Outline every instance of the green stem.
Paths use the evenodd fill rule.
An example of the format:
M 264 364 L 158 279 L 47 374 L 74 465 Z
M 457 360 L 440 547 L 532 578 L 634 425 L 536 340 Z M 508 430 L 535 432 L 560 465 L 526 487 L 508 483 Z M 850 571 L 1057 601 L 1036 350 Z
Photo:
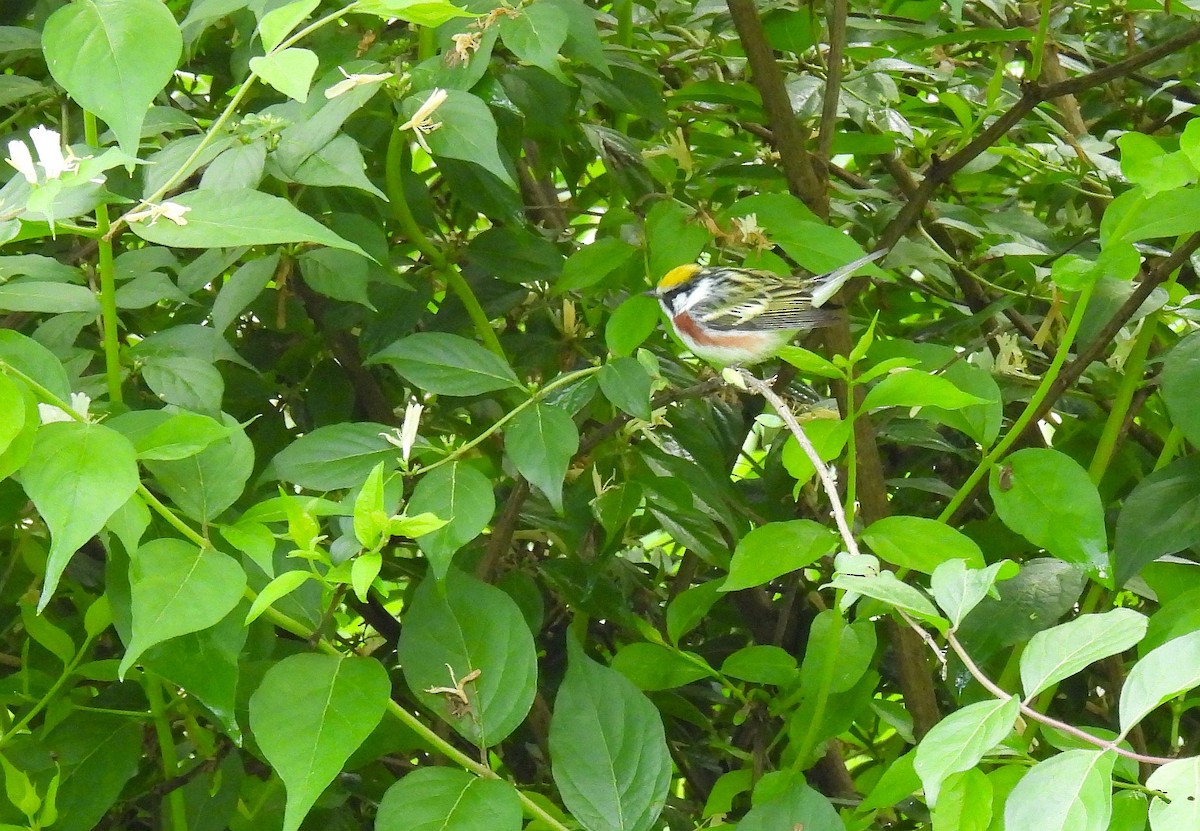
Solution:
M 150 706 L 165 779 L 169 781 L 178 775 L 180 770 L 177 750 L 169 719 L 167 715 L 162 682 L 155 676 L 143 674 L 143 684 Z M 176 788 L 167 796 L 171 819 L 171 826 L 174 831 L 188 831 L 186 808 L 181 789 Z
M 95 210 L 98 239 L 98 268 L 100 284 L 99 298 L 101 314 L 106 383 L 110 402 L 117 404 L 122 402 L 121 376 L 120 365 L 119 321 L 115 296 L 115 268 L 112 236 L 110 232 L 110 220 L 107 203 L 101 202 Z M 85 141 L 91 147 L 99 147 L 99 132 L 96 116 L 86 109 L 83 115 L 84 121 Z
M 43 710 L 56 696 L 69 679 L 74 675 L 75 671 L 89 653 L 89 649 L 94 637 L 89 635 L 71 661 L 65 666 L 61 675 L 39 700 L 14 724 L 0 735 L 0 748 L 2 748 L 17 735 L 24 731 L 33 718 Z
M 1036 82 L 1040 77 L 1044 60 L 1044 55 L 1049 26 L 1051 7 L 1050 0 L 1041 0 L 1040 4 L 1038 27 L 1031 46 L 1032 60 L 1029 79 Z
M 988 452 L 938 517 L 939 521 L 948 522 L 973 492 L 975 488 L 995 463 L 1007 453 L 1037 414 L 1059 374 L 1077 334 L 1092 294 L 1093 286 L 1089 285 L 1082 290 L 1062 341 L 1055 353 L 1054 358 L 1026 407 L 1003 438 Z
M 393 129 L 389 142 L 385 167 L 386 190 L 394 218 L 407 238 L 433 265 L 444 277 L 448 287 L 462 303 L 473 323 L 478 335 L 488 349 L 499 356 L 505 358 L 503 350 L 485 311 L 460 271 L 424 233 L 412 213 L 407 201 L 403 185 L 404 160 L 407 152 L 407 142 L 403 133 L 397 129 Z
M 1150 346 L 1156 334 L 1158 317 L 1157 312 L 1146 318 L 1125 364 L 1123 377 L 1112 403 L 1112 407 L 1100 436 L 1088 473 L 1093 483 L 1099 485 L 1110 463 L 1135 393 L 1142 383 L 1145 364 Z
M 526 408 L 544 398 L 550 392 L 601 371 L 602 367 L 596 366 L 576 371 L 560 377 L 538 390 L 507 413 L 477 437 L 458 447 L 445 457 L 429 465 L 412 470 L 409 475 L 415 476 L 421 475 L 461 457 L 499 430 L 505 424 Z
M 1176 455 L 1183 442 L 1183 435 L 1178 426 L 1173 426 L 1170 431 L 1164 443 L 1163 449 L 1155 463 L 1154 470 L 1156 471 L 1167 465 Z
M 845 506 L 844 510 L 849 524 L 853 526 L 856 504 L 857 468 L 857 457 L 856 434 L 854 427 L 855 420 L 857 416 L 856 405 L 854 375 L 854 366 L 847 367 L 846 376 L 846 422 L 849 426 L 846 455 L 846 483 Z
M 436 55 L 436 46 L 435 29 L 428 26 L 418 26 L 418 60 L 423 61 Z
M 633 43 L 633 0 L 614 0 L 612 5 L 614 14 L 617 20 L 617 43 L 627 48 L 631 47 Z

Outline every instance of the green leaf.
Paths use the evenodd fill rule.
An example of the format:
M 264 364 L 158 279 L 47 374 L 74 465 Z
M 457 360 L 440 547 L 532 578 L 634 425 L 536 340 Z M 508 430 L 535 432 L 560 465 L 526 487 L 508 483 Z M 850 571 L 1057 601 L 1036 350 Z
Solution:
M 820 459 L 827 463 L 840 456 L 848 441 L 851 430 L 849 423 L 836 418 L 827 418 L 821 417 L 805 421 L 801 426 Z M 782 454 L 782 462 L 789 475 L 795 479 L 797 488 L 806 483 L 817 473 L 811 460 L 794 436 L 789 434 L 784 443 Z
M 249 68 L 268 84 L 286 96 L 302 103 L 307 101 L 313 78 L 319 64 L 316 54 L 307 49 L 297 48 L 289 48 L 263 56 L 250 57 Z
M 629 261 L 638 249 L 620 239 L 610 237 L 596 240 L 580 249 L 565 260 L 560 277 L 554 287 L 555 292 L 578 291 L 589 287 L 599 282 Z
M 1164 702 L 1200 685 L 1200 631 L 1194 631 L 1169 641 L 1146 654 L 1131 669 L 1122 687 L 1119 705 L 1119 721 L 1124 734 L 1150 712 Z
M 1176 343 L 1167 354 L 1160 377 L 1162 395 L 1173 423 L 1177 426 L 1190 443 L 1200 446 L 1200 408 L 1195 406 L 1195 392 L 1200 386 L 1200 332 L 1194 332 Z
M 445 0 L 359 0 L 354 11 L 374 14 L 386 18 L 396 18 L 420 26 L 437 27 L 453 19 L 461 17 L 477 17 L 478 15 L 460 8 Z
M 993 811 L 993 785 L 985 774 L 975 767 L 963 772 L 952 774 L 943 782 L 936 806 L 931 813 L 934 828 L 952 828 L 958 831 L 987 831 L 991 822 Z
M 957 629 L 967 615 L 989 594 L 997 581 L 1009 579 L 1019 571 L 1017 565 L 1010 560 L 1002 560 L 983 569 L 968 568 L 964 559 L 949 559 L 936 567 L 931 576 L 931 591 L 938 605 L 945 613 L 953 629 Z
M 249 701 L 249 721 L 254 736 L 264 756 L 286 785 L 287 801 L 283 821 L 283 831 L 296 831 L 319 796 L 343 768 L 351 753 L 359 747 L 381 720 L 389 700 L 390 684 L 386 670 L 374 659 L 300 653 L 284 659 L 270 669 Z
M 21 622 L 28 636 L 60 660 L 64 666 L 68 665 L 75 655 L 75 644 L 69 635 L 43 615 L 39 615 L 31 603 L 21 601 L 20 606 L 20 614 Z
M 374 826 L 375 831 L 520 831 L 522 822 L 521 804 L 516 790 L 506 781 L 481 778 L 465 771 L 444 767 L 426 767 L 413 770 L 387 789 L 380 803 Z
M 420 332 L 398 340 L 373 355 L 368 362 L 372 364 L 385 363 L 420 390 L 441 395 L 470 396 L 518 386 L 520 382 L 506 361 L 477 343 L 460 336 L 438 332 Z
M 42 40 L 47 66 L 55 79 L 83 109 L 95 114 L 112 128 L 123 151 L 130 156 L 137 156 L 141 127 L 151 102 L 171 79 L 182 54 L 182 37 L 172 14 L 160 0 L 83 0 L 60 8 L 46 20 Z
M 738 650 L 725 659 L 721 666 L 722 674 L 734 678 L 755 683 L 784 686 L 792 682 L 798 674 L 796 658 L 787 651 L 775 646 L 767 645 L 751 645 Z
M 72 422 L 59 422 L 46 425 L 37 432 L 32 452 L 21 471 L 21 483 L 50 531 L 51 543 L 38 610 L 43 610 L 51 598 L 70 559 L 134 493 L 139 483 L 135 449 L 125 437 L 103 425 Z
M 444 579 L 449 569 L 454 553 L 481 533 L 491 519 L 496 507 L 492 484 L 482 473 L 467 464 L 455 462 L 434 470 L 422 477 L 415 488 L 406 509 L 416 514 L 427 512 L 448 521 L 446 525 L 419 538 L 418 545 L 429 560 L 434 574 L 439 581 Z
M 384 483 L 383 479 L 384 463 L 380 462 L 372 468 L 355 499 L 353 515 L 353 528 L 356 539 L 365 549 L 372 549 L 378 546 L 389 531 L 390 517 L 385 508 Z
M 913 369 L 907 369 L 889 375 L 876 384 L 867 394 L 862 405 L 863 411 L 892 406 L 911 407 L 934 406 L 952 410 L 987 403 L 986 400 L 961 390 L 948 378 Z
M 1069 750 L 1036 764 L 1017 784 L 1006 801 L 1004 816 L 1005 827 L 1010 829 L 1035 828 L 1039 831 L 1107 831 L 1112 809 L 1112 771 L 1116 755 L 1113 751 Z
M 640 362 L 631 357 L 619 357 L 610 360 L 604 364 L 598 376 L 598 381 L 601 391 L 608 400 L 620 409 L 634 417 L 648 422 L 651 417 L 650 397 L 653 385 L 652 379 Z
M 505 45 L 520 60 L 540 67 L 554 74 L 561 74 L 557 64 L 557 55 L 567 38 L 569 22 L 566 13 L 552 4 L 544 2 L 535 2 L 520 8 L 516 16 L 502 15 L 499 25 L 500 36 Z
M 722 597 L 722 580 L 712 580 L 689 588 L 679 594 L 668 604 L 666 612 L 667 637 L 674 643 L 678 643 L 680 639 L 698 625 L 706 616 L 711 608 Z
M 443 582 L 427 579 L 419 585 L 408 608 L 397 649 L 405 680 L 415 697 L 470 742 L 482 748 L 494 746 L 513 732 L 527 717 L 537 691 L 537 654 L 532 635 L 518 606 L 505 592 L 452 569 Z M 435 688 L 453 688 L 476 669 L 480 675 L 462 686 L 469 706 L 452 694 L 429 691 Z
M 778 357 L 808 375 L 835 379 L 843 377 L 844 373 L 832 363 L 819 355 L 810 351 L 794 345 L 786 345 L 777 352 Z
M 57 314 L 72 312 L 99 314 L 99 303 L 92 291 L 86 287 L 64 283 L 24 281 L 0 285 L 0 310 Z
M 211 318 L 214 329 L 219 332 L 224 332 L 238 317 L 262 292 L 275 275 L 279 260 L 279 254 L 275 253 L 263 257 L 259 257 L 243 264 L 220 286 L 219 292 L 211 307 Z
M 239 603 L 246 586 L 246 574 L 234 559 L 213 549 L 202 549 L 181 540 L 165 538 L 153 540 L 139 547 L 131 556 L 129 573 L 132 615 L 132 634 L 118 672 L 122 678 L 145 651 L 156 644 L 178 636 L 215 626 Z
M 801 688 L 804 695 L 810 698 L 849 691 L 860 681 L 870 667 L 877 647 L 877 639 L 873 623 L 861 620 L 848 624 L 837 610 L 825 609 L 814 618 L 801 668 Z
M 11 804 L 28 817 L 34 817 L 42 807 L 42 802 L 32 782 L 24 772 L 17 768 L 4 756 L 0 756 L 0 765 L 4 773 L 6 795 Z
M 441 126 L 423 136 L 435 158 L 442 157 L 470 162 L 480 166 L 509 186 L 516 187 L 512 177 L 499 155 L 497 142 L 498 132 L 494 117 L 484 101 L 469 92 L 451 89 L 444 91 L 447 97 L 430 117 L 430 123 Z M 402 102 L 401 109 L 405 118 L 410 119 L 432 96 L 434 90 L 425 90 L 410 96 Z
M 1200 191 L 1189 189 L 1168 190 L 1149 197 L 1141 187 L 1135 187 L 1113 200 L 1105 210 L 1100 226 L 1100 240 L 1103 247 L 1116 242 L 1132 243 L 1144 240 L 1190 233 L 1200 229 Z
M 1196 181 L 1199 173 L 1183 152 L 1168 153 L 1152 137 L 1136 132 L 1127 132 L 1116 140 L 1121 152 L 1121 171 L 1130 182 L 1142 186 L 1148 196 L 1153 196 L 1157 193 L 1183 187 Z
M 1000 518 L 1009 528 L 1063 561 L 1087 567 L 1103 577 L 1110 574 L 1103 506 L 1098 492 L 1085 470 L 1071 458 L 1057 451 L 1039 448 L 1027 448 L 1014 453 L 991 471 L 989 490 Z
M 933 727 L 920 742 L 914 760 L 914 769 L 923 783 L 927 804 L 936 807 L 941 784 L 950 774 L 971 769 L 994 747 L 1010 733 L 1019 714 L 1019 702 L 1015 697 L 1004 700 L 991 700 L 968 705 L 949 715 Z M 1008 827 L 1017 828 L 1040 826 L 1014 825 Z
M 810 565 L 833 550 L 839 541 L 837 535 L 813 521 L 803 519 L 768 523 L 752 530 L 738 542 L 730 563 L 729 575 L 720 590 L 727 592 L 763 585 L 780 576 Z
M 351 570 L 351 585 L 360 602 L 366 603 L 368 599 L 368 591 L 379 574 L 382 567 L 382 554 L 378 551 L 368 551 L 360 554 L 354 558 Z
M 370 422 L 344 422 L 319 428 L 297 439 L 277 454 L 271 463 L 270 469 L 277 478 L 310 490 L 327 491 L 354 487 L 363 482 L 375 466 L 383 463 L 389 471 L 397 466 L 398 451 L 381 436 L 390 430 L 386 425 Z
M 229 436 L 230 430 L 212 417 L 185 411 L 153 410 L 141 410 L 125 413 L 108 420 L 105 425 L 123 434 L 134 444 L 139 459 L 159 461 L 183 459 L 198 453 L 208 446 Z
M 588 831 L 649 831 L 662 811 L 668 794 L 672 767 L 661 719 L 656 708 L 622 675 L 590 660 L 573 638 L 568 638 L 568 669 L 554 703 L 549 736 L 552 773 L 564 806 Z
M 897 566 L 930 574 L 941 564 L 951 559 L 960 559 L 972 568 L 982 568 L 984 564 L 982 552 L 975 542 L 959 531 L 935 520 L 912 516 L 892 516 L 877 521 L 862 532 L 862 539 L 882 560 Z
M 1156 792 L 1149 809 L 1150 828 L 1154 831 L 1173 831 L 1179 829 L 1200 827 L 1200 757 L 1195 756 L 1170 762 L 1154 770 L 1146 780 L 1146 788 Z
M 782 829 L 809 831 L 845 831 L 846 826 L 827 797 L 800 781 L 793 781 L 769 798 L 759 798 L 758 789 L 755 790 L 754 806 L 737 824 L 738 831 L 775 831 Z
M 277 601 L 297 590 L 301 586 L 316 576 L 303 568 L 284 572 L 275 577 L 264 587 L 259 591 L 246 615 L 244 622 L 247 626 L 258 618 Z
M 25 429 L 28 422 L 28 416 L 32 414 L 28 406 L 29 393 L 25 385 L 20 386 L 6 375 L 0 374 L 0 453 L 6 451 L 12 443 Z
M 676 688 L 713 675 L 713 671 L 700 656 L 680 652 L 659 644 L 644 642 L 635 642 L 621 647 L 613 658 L 611 668 L 622 674 L 642 691 L 658 691 Z
M 75 710 L 38 743 L 56 758 L 61 774 L 56 804 L 60 818 L 53 828 L 67 831 L 87 831 L 99 824 L 117 800 L 123 787 L 138 771 L 143 755 L 143 725 L 124 716 Z
M 182 218 L 186 224 L 180 225 L 164 217 L 152 222 L 148 219 L 130 223 L 130 229 L 141 238 L 160 245 L 182 248 L 213 248 L 309 242 L 354 252 L 365 257 L 369 256 L 357 245 L 344 239 L 307 214 L 300 211 L 288 200 L 251 189 L 194 190 L 171 197 L 170 202 L 188 209 Z
M 939 616 L 935 607 L 919 590 L 897 579 L 893 572 L 885 571 L 875 576 L 837 574 L 830 586 L 876 599 L 918 618 L 936 624 L 943 625 L 947 622 Z
M 200 358 L 172 355 L 150 357 L 142 366 L 142 377 L 148 387 L 165 403 L 204 413 L 219 413 L 225 387 L 221 373 L 212 363 Z
M 1200 458 L 1191 456 L 1178 460 L 1138 481 L 1124 502 L 1117 520 L 1113 555 L 1116 586 L 1122 586 L 1146 565 L 1161 556 L 1178 552 L 1200 543 Z
M 692 211 L 680 203 L 672 200 L 663 200 L 654 204 L 647 213 L 644 232 L 649 253 L 647 273 L 653 282 L 657 282 L 672 268 L 695 261 L 711 238 L 709 232 L 697 221 Z
M 646 340 L 656 327 L 660 316 L 660 307 L 657 300 L 652 297 L 640 294 L 629 297 L 618 306 L 609 317 L 605 327 L 605 343 L 612 354 L 619 357 L 630 356 Z
M 319 0 L 292 0 L 281 5 L 277 5 L 266 13 L 261 15 L 258 28 L 264 51 L 270 53 L 302 22 L 319 6 Z M 250 65 L 253 70 L 253 57 Z
M 69 379 L 61 361 L 46 347 L 34 340 L 13 330 L 0 329 L 0 362 L 13 367 L 33 379 L 61 399 L 68 400 L 72 391 Z
M 563 513 L 562 488 L 568 467 L 579 446 L 578 430 L 570 414 L 560 407 L 539 402 L 525 409 L 509 422 L 504 432 L 506 453 L 520 474 L 546 495 L 554 509 L 559 513 Z
M 1146 633 L 1148 622 L 1145 616 L 1130 609 L 1117 608 L 1102 614 L 1088 614 L 1038 633 L 1031 638 L 1020 658 L 1021 683 L 1028 701 L 1043 690 L 1079 672 L 1091 664 L 1106 657 L 1120 653 L 1138 643 Z
M 145 464 L 162 490 L 174 503 L 177 508 L 194 519 L 207 523 L 233 504 L 242 494 L 254 468 L 254 447 L 244 430 L 231 416 L 222 413 L 222 423 L 228 432 L 228 437 L 212 443 L 199 453 L 180 460 L 154 461 L 146 460 Z

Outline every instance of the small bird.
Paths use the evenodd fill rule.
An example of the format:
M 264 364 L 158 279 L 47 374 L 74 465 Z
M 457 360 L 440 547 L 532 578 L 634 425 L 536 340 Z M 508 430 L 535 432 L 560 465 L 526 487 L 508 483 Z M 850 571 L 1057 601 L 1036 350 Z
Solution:
M 681 265 L 670 270 L 649 294 L 656 297 L 678 336 L 697 357 L 719 366 L 748 366 L 768 359 L 800 332 L 831 324 L 839 317 L 837 308 L 820 308 L 853 272 L 884 255 L 887 251 L 876 251 L 823 275 L 804 274 L 783 276 L 771 272 L 727 267 L 703 267 L 696 264 Z

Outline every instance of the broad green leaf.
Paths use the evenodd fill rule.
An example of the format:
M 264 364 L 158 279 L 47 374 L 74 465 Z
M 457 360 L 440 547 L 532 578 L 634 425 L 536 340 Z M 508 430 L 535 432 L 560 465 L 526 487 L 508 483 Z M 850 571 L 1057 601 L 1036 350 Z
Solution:
M 935 569 L 931 577 L 931 592 L 938 605 L 949 619 L 952 629 L 957 629 L 967 615 L 989 594 L 997 581 L 1009 579 L 1019 571 L 1017 565 L 1010 560 L 1002 560 L 983 569 L 969 568 L 963 559 L 951 559 L 944 562 Z
M 57 314 L 72 312 L 99 313 L 99 303 L 92 291 L 84 286 L 62 283 L 23 281 L 0 286 L 0 310 Z
M 380 462 L 374 466 L 363 483 L 355 499 L 353 515 L 353 528 L 356 539 L 366 549 L 376 548 L 389 530 L 391 516 L 386 512 L 384 486 L 384 463 Z
M 470 396 L 518 386 L 520 382 L 506 361 L 475 342 L 459 336 L 440 332 L 420 332 L 398 340 L 373 355 L 368 363 L 382 363 L 392 367 L 400 375 L 422 391 L 441 395 Z
M 281 5 L 277 5 L 265 14 L 261 15 L 258 28 L 264 51 L 270 53 L 302 22 L 306 19 L 319 4 L 319 0 L 292 0 Z M 253 70 L 253 57 L 250 65 Z
M 1200 631 L 1194 631 L 1169 641 L 1146 654 L 1131 669 L 1122 686 L 1118 712 L 1123 735 L 1150 712 L 1163 703 L 1200 685 Z
M 142 365 L 142 377 L 148 387 L 165 403 L 204 413 L 219 413 L 225 387 L 221 373 L 212 363 L 200 358 L 172 355 L 151 357 Z
M 851 430 L 850 424 L 835 417 L 831 418 L 822 417 L 804 421 L 801 426 L 821 461 L 827 463 L 840 456 L 848 441 Z M 808 482 L 816 473 L 816 469 L 811 460 L 794 436 L 789 434 L 785 440 L 782 455 L 782 462 L 789 475 L 795 479 L 797 489 Z
M 655 203 L 646 214 L 645 227 L 645 236 L 649 254 L 647 273 L 652 282 L 658 282 L 670 269 L 695 261 L 711 238 L 710 234 L 691 210 L 679 202 L 672 200 L 663 200 Z
M 649 831 L 664 808 L 669 789 L 672 766 L 658 710 L 622 675 L 589 659 L 574 639 L 567 637 L 568 668 L 554 703 L 549 735 L 552 774 L 565 808 L 589 831 Z
M 495 511 L 495 498 L 492 483 L 479 471 L 467 464 L 455 462 L 436 469 L 425 475 L 418 481 L 406 509 L 416 514 L 427 512 L 447 521 L 446 525 L 420 537 L 418 544 L 429 560 L 434 574 L 439 581 L 445 578 L 455 552 L 482 533 Z
M 485 102 L 470 92 L 452 89 L 444 90 L 446 97 L 442 104 L 430 116 L 430 123 L 441 125 L 423 136 L 434 156 L 471 162 L 481 167 L 510 187 L 515 187 L 512 177 L 499 154 L 497 142 L 498 131 L 494 117 Z M 434 90 L 424 90 L 410 96 L 402 102 L 401 109 L 405 118 L 410 119 L 434 95 Z
M 616 406 L 633 417 L 648 421 L 651 417 L 650 397 L 652 390 L 652 380 L 644 367 L 635 358 L 619 357 L 610 360 L 604 364 L 598 376 L 598 382 L 601 390 L 607 399 Z
M 1126 178 L 1133 183 L 1142 186 L 1147 196 L 1182 187 L 1195 182 L 1199 173 L 1183 152 L 1166 152 L 1152 137 L 1136 132 L 1127 132 L 1116 141 L 1121 153 L 1121 169 Z
M 1200 757 L 1193 756 L 1165 764 L 1152 772 L 1146 780 L 1146 787 L 1156 794 L 1149 808 L 1149 818 L 1151 831 L 1178 831 L 1182 829 L 1200 827 Z
M 797 782 L 768 798 L 760 800 L 756 789 L 753 807 L 737 824 L 738 831 L 775 831 L 779 829 L 802 829 L 806 831 L 845 831 L 846 826 L 827 797 L 802 782 Z
M 387 425 L 370 422 L 345 422 L 318 428 L 297 439 L 277 454 L 271 463 L 270 470 L 278 479 L 298 485 L 309 490 L 326 491 L 350 488 L 362 483 L 374 467 L 382 463 L 390 472 L 398 463 L 398 450 L 381 436 L 391 430 Z
M 36 435 L 32 452 L 21 471 L 21 483 L 50 531 L 51 543 L 38 610 L 42 610 L 50 600 L 70 559 L 134 493 L 139 483 L 135 449 L 125 437 L 103 425 L 72 422 L 59 422 L 43 426 Z
M 913 748 L 893 761 L 884 771 L 876 784 L 866 795 L 860 806 L 861 809 L 866 810 L 890 807 L 909 797 L 921 789 L 920 780 L 913 768 L 917 748 Z
M 1100 226 L 1100 240 L 1103 247 L 1115 242 L 1131 243 L 1154 238 L 1171 237 L 1200 230 L 1200 191 L 1190 188 L 1165 191 L 1149 197 L 1142 187 L 1135 187 L 1115 198 L 1105 210 Z
M 914 769 L 923 783 L 927 804 L 936 808 L 941 784 L 950 774 L 971 769 L 1011 731 L 1019 714 L 1019 702 L 1015 697 L 1004 700 L 986 701 L 968 705 L 947 716 L 929 731 L 918 746 L 914 760 Z M 1036 827 L 1017 825 L 1012 828 Z
M 694 628 L 705 618 L 712 607 L 722 596 L 722 580 L 712 580 L 689 588 L 679 594 L 668 604 L 666 612 L 666 623 L 668 638 L 674 643 L 678 643 L 680 639 Z
M 312 579 L 316 579 L 312 573 L 303 569 L 288 570 L 276 576 L 265 586 L 258 593 L 246 614 L 244 622 L 247 626 L 258 618 L 277 601 L 290 594 Z
M 784 686 L 792 682 L 798 674 L 796 658 L 787 651 L 773 645 L 752 645 L 743 648 L 732 654 L 721 664 L 721 673 L 726 676 L 756 683 Z
M 385 18 L 396 18 L 420 26 L 437 27 L 453 19 L 461 17 L 474 17 L 478 15 L 458 7 L 446 0 L 359 0 L 354 11 L 376 14 Z
M 375 831 L 520 831 L 522 823 L 521 804 L 516 790 L 506 781 L 482 778 L 466 771 L 444 767 L 423 767 L 408 773 L 386 791 L 380 803 L 374 826 Z
M 215 626 L 238 604 L 246 585 L 246 577 L 240 565 L 231 557 L 213 549 L 203 549 L 182 540 L 165 538 L 149 541 L 131 554 L 129 575 L 132 613 L 132 635 L 119 668 L 119 675 L 123 677 L 146 649 L 169 639 Z
M 89 831 L 97 826 L 110 811 L 127 782 L 138 772 L 143 756 L 144 725 L 125 716 L 81 710 L 74 710 L 39 743 L 46 753 L 54 754 L 61 774 L 56 800 L 60 820 L 51 827 L 67 831 Z
M 48 349 L 40 343 L 13 330 L 0 329 L 0 362 L 13 367 L 31 378 L 61 399 L 68 400 L 72 391 L 69 379 L 61 361 Z
M 1161 556 L 1178 552 L 1200 543 L 1200 457 L 1188 456 L 1152 473 L 1139 481 L 1124 502 L 1117 520 L 1113 555 L 1116 585 L 1121 586 L 1141 571 L 1144 566 Z
M 1000 518 L 1011 529 L 1064 562 L 1085 566 L 1105 578 L 1109 573 L 1109 561 L 1103 508 L 1098 491 L 1083 468 L 1071 458 L 1057 451 L 1039 448 L 1027 448 L 1014 453 L 991 471 L 989 490 Z
M 162 490 L 174 503 L 177 508 L 193 519 L 207 523 L 233 504 L 242 494 L 254 468 L 254 447 L 244 430 L 229 414 L 222 414 L 222 423 L 228 432 L 228 437 L 214 442 L 198 453 L 179 460 L 154 461 L 146 460 L 145 464 Z
M 525 409 L 509 422 L 504 431 L 506 453 L 520 474 L 546 495 L 554 509 L 561 514 L 563 510 L 562 489 L 568 467 L 579 446 L 579 432 L 569 413 L 560 407 L 539 402 Z
M 733 591 L 762 585 L 782 575 L 810 565 L 833 550 L 839 541 L 836 534 L 811 520 L 800 519 L 766 524 L 753 529 L 739 541 L 729 566 L 729 575 L 722 586 L 721 591 Z
M 832 363 L 814 352 L 792 345 L 786 345 L 777 352 L 779 358 L 795 367 L 805 374 L 828 378 L 842 378 L 844 373 Z
M 977 544 L 959 531 L 935 520 L 912 516 L 892 516 L 877 521 L 862 532 L 862 538 L 881 559 L 896 566 L 931 574 L 941 564 L 951 559 L 963 560 L 969 567 L 980 568 L 984 566 L 983 556 Z
M 186 209 L 182 225 L 163 217 L 152 222 L 148 219 L 130 223 L 130 229 L 140 237 L 150 242 L 177 248 L 213 248 L 311 242 L 368 256 L 359 246 L 342 238 L 312 217 L 300 211 L 288 200 L 251 189 L 227 190 L 195 190 L 170 197 L 170 202 Z
M 836 694 L 851 690 L 868 670 L 875 654 L 877 641 L 873 622 L 862 620 L 849 624 L 836 610 L 828 609 L 817 614 L 813 621 L 801 669 L 802 692 L 810 696 Z
M 352 752 L 370 735 L 385 713 L 391 687 L 386 670 L 375 659 L 299 653 L 284 659 L 270 669 L 249 701 L 249 724 L 261 751 L 286 785 L 287 802 L 283 820 L 283 831 L 296 831 L 318 797 L 340 772 Z
M 557 56 L 568 35 L 569 22 L 566 13 L 554 5 L 544 2 L 535 2 L 520 8 L 515 16 L 502 16 L 499 24 L 500 36 L 505 45 L 518 59 L 540 67 L 554 74 L 562 74 L 557 65 Z
M 122 414 L 106 421 L 106 425 L 127 437 L 133 444 L 140 459 L 161 461 L 182 459 L 194 455 L 215 442 L 228 437 L 230 430 L 212 417 L 186 411 L 154 410 L 137 410 Z
M 605 344 L 613 355 L 620 357 L 630 356 L 650 335 L 657 325 L 660 317 L 660 306 L 655 298 L 638 294 L 628 298 L 619 305 L 609 317 L 605 327 Z
M 356 556 L 353 561 L 351 571 L 351 586 L 357 598 L 363 603 L 368 602 L 368 591 L 379 574 L 382 567 L 382 554 L 378 551 L 367 551 Z
M 452 569 L 444 581 L 426 579 L 420 584 L 405 614 L 404 624 L 397 649 L 405 680 L 415 697 L 470 742 L 481 747 L 491 747 L 506 738 L 527 717 L 537 691 L 537 654 L 531 633 L 516 603 L 505 592 Z M 454 688 L 477 669 L 478 677 L 461 685 L 467 702 L 450 693 L 430 691 L 435 688 Z
M 22 385 L 20 386 L 6 375 L 0 374 L 0 453 L 4 452 L 25 429 L 31 411 L 28 406 L 28 390 Z
M 1195 392 L 1200 384 L 1200 331 L 1189 335 L 1175 344 L 1167 354 L 1160 377 L 1162 395 L 1173 422 L 1193 445 L 1200 445 L 1200 408 L 1195 406 Z
M 636 642 L 621 647 L 613 658 L 611 667 L 644 691 L 658 691 L 676 688 L 713 675 L 713 671 L 700 656 L 680 652 L 656 643 Z
M 219 332 L 224 332 L 238 317 L 262 292 L 275 275 L 279 260 L 278 252 L 267 256 L 257 258 L 243 264 L 220 286 L 219 292 L 211 307 L 211 318 L 214 329 Z
M 262 56 L 251 57 L 249 63 L 250 69 L 272 87 L 286 96 L 302 103 L 307 101 L 313 78 L 319 63 L 316 54 L 305 48 L 288 48 Z
M 48 617 L 38 614 L 32 603 L 23 601 L 20 604 L 20 613 L 21 623 L 29 637 L 59 659 L 64 666 L 68 665 L 76 654 L 75 645 L 70 635 L 50 621 Z
M 992 783 L 984 773 L 976 768 L 952 774 L 943 782 L 932 816 L 933 829 L 949 828 L 958 831 L 988 831 L 992 819 L 993 809 L 992 802 L 993 790 Z
M 892 406 L 911 407 L 934 406 L 952 410 L 987 403 L 984 399 L 961 390 L 948 378 L 913 369 L 907 369 L 889 375 L 876 384 L 867 394 L 862 405 L 863 411 Z
M 1117 755 L 1111 751 L 1069 750 L 1038 763 L 1019 781 L 1007 799 L 1004 813 L 1005 829 L 1035 828 L 1039 831 L 1107 831 L 1112 809 L 1112 770 Z
M 918 618 L 937 625 L 945 625 L 946 621 L 938 615 L 935 607 L 919 590 L 897 579 L 893 572 L 884 571 L 874 576 L 868 576 L 841 574 L 836 575 L 830 585 L 847 591 L 876 599 Z
M 1102 614 L 1087 614 L 1034 635 L 1020 656 L 1021 683 L 1028 701 L 1041 691 L 1071 676 L 1097 661 L 1125 650 L 1136 644 L 1146 633 L 1147 617 L 1130 609 L 1117 608 Z
M 153 99 L 171 79 L 182 54 L 182 37 L 172 14 L 160 0 L 83 0 L 60 8 L 47 19 L 42 36 L 43 49 L 50 72 L 81 108 L 95 114 L 112 128 L 123 151 L 130 156 L 137 156 L 141 126 Z
M 581 248 L 566 259 L 559 279 L 553 288 L 557 292 L 576 291 L 587 288 L 599 282 L 631 259 L 637 249 L 623 240 L 609 237 L 597 240 Z

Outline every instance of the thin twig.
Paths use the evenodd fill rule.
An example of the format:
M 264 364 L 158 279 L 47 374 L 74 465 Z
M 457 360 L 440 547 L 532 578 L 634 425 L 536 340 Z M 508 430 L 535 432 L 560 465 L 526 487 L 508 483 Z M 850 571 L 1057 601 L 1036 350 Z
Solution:
M 817 145 L 817 155 L 820 160 L 826 162 L 831 158 L 833 142 L 836 130 L 842 73 L 843 56 L 846 39 L 847 0 L 827 0 L 828 37 L 828 50 L 826 59 L 827 73 Z

